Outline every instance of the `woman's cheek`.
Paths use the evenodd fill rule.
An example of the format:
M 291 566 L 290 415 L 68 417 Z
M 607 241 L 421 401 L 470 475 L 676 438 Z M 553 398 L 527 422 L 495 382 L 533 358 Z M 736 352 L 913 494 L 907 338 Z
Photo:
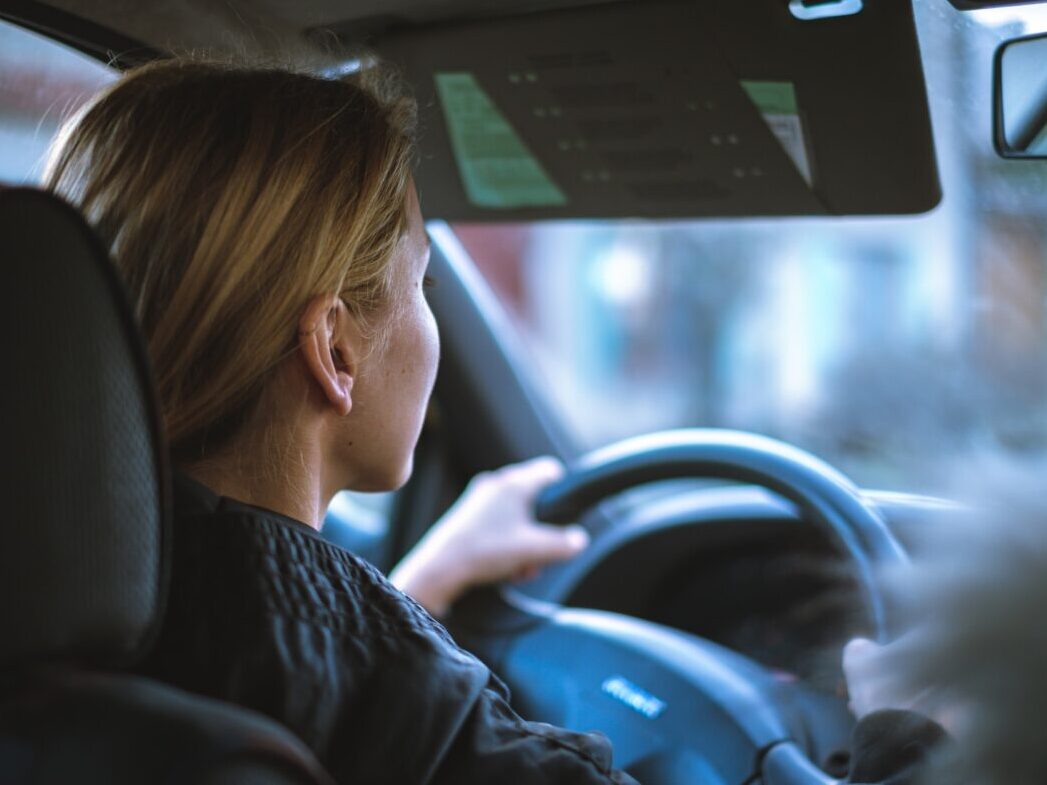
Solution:
M 426 370 L 427 392 L 431 393 L 434 384 L 439 362 L 440 350 L 440 343 L 438 327 L 434 316 L 428 304 L 423 298 L 423 305 L 421 325 L 421 336 L 420 345 L 424 347 L 425 355 L 423 363 Z
M 431 345 L 431 357 L 432 375 L 434 380 L 439 363 L 440 353 L 440 340 L 438 327 L 434 316 L 427 306 L 428 318 L 430 327 Z

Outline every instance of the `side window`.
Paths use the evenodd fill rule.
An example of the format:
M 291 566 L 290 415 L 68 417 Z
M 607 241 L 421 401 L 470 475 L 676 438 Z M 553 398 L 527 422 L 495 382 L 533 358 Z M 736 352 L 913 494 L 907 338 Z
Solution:
M 46 151 L 61 122 L 98 90 L 116 78 L 117 72 L 94 59 L 51 40 L 0 20 L 0 183 L 11 185 L 39 183 Z
M 391 521 L 395 512 L 396 493 L 363 493 L 343 491 L 336 495 L 328 509 L 322 532 L 326 539 L 362 557 L 387 572 L 392 566 L 389 554 L 391 531 Z

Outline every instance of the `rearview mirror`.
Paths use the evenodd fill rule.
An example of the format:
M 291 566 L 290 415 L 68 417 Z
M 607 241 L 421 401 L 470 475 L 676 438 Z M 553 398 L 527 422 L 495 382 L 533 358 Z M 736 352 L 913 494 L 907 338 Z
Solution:
M 997 152 L 1004 158 L 1030 158 L 1047 159 L 1047 35 L 1041 34 L 1006 42 L 997 50 L 994 68 L 994 144 Z

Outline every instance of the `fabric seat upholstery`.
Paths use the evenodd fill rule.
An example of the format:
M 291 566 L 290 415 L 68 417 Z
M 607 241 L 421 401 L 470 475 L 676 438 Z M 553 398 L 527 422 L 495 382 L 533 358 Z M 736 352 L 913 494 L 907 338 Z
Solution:
M 4 384 L 0 386 L 0 442 L 6 452 L 0 487 L 7 509 L 0 530 L 0 779 L 4 784 L 187 782 L 271 785 L 330 781 L 303 745 L 270 719 L 128 674 L 128 669 L 145 656 L 162 623 L 169 548 L 169 472 L 145 351 L 121 286 L 101 244 L 76 210 L 49 194 L 29 189 L 0 190 L 0 246 L 3 250 L 0 319 L 4 341 Z

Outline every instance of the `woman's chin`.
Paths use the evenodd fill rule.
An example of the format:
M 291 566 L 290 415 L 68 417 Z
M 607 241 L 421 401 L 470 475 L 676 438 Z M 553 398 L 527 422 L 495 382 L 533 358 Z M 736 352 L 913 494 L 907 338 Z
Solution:
M 391 491 L 397 490 L 404 486 L 410 478 L 413 472 L 413 451 L 402 465 L 394 483 L 389 489 Z
M 375 493 L 390 492 L 398 490 L 405 485 L 410 478 L 413 468 L 413 454 L 399 466 L 373 472 L 358 478 L 349 490 L 368 493 Z

